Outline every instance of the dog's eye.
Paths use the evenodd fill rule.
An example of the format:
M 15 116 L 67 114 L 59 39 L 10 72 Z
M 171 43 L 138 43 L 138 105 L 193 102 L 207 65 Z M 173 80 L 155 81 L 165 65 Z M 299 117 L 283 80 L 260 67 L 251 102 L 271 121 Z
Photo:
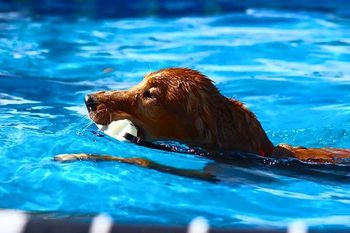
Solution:
M 150 91 L 148 90 L 147 90 L 143 92 L 143 98 L 152 98 L 153 97 Z

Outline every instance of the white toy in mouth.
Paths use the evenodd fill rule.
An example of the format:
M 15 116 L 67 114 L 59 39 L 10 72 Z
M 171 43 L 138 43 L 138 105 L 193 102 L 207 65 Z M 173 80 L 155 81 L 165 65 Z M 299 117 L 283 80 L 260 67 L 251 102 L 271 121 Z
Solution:
M 124 119 L 122 120 L 112 121 L 110 124 L 106 125 L 97 125 L 101 131 L 105 133 L 107 135 L 116 139 L 120 141 L 126 141 L 126 139 L 124 137 L 125 134 L 128 133 L 136 137 L 137 137 L 137 130 L 136 128 L 130 120 Z

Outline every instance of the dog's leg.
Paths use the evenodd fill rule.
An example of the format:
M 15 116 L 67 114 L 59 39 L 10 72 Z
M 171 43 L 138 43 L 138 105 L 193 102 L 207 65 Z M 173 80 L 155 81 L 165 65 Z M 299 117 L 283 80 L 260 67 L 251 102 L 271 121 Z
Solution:
M 110 161 L 126 163 L 135 165 L 147 168 L 161 172 L 168 173 L 181 176 L 186 177 L 213 182 L 219 181 L 214 175 L 209 173 L 198 170 L 176 168 L 160 164 L 145 158 L 126 158 L 113 156 L 86 154 L 82 153 L 80 154 L 64 154 L 56 155 L 54 158 L 55 161 L 63 162 L 84 161 L 93 161 L 97 162 L 102 161 Z
M 300 160 L 309 162 L 324 163 L 337 163 L 350 159 L 350 150 L 345 149 L 325 148 L 313 148 L 297 147 L 293 147 L 289 145 L 285 144 L 281 144 L 274 148 L 273 155 L 279 157 L 294 157 Z

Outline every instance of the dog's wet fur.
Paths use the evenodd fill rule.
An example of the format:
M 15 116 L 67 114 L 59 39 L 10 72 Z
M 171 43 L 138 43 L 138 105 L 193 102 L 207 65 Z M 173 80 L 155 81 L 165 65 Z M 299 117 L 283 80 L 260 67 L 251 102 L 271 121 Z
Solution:
M 314 148 L 294 147 L 284 144 L 274 147 L 255 115 L 240 102 L 223 96 L 208 77 L 195 70 L 184 68 L 168 68 L 147 74 L 141 83 L 125 91 L 103 91 L 91 94 L 86 97 L 86 104 L 91 118 L 96 124 L 106 125 L 113 121 L 124 119 L 130 120 L 137 128 L 141 138 L 148 141 L 167 140 L 175 140 L 191 146 L 200 147 L 212 152 L 219 151 L 223 152 L 238 151 L 244 153 L 251 153 L 263 156 L 284 157 L 294 157 L 304 161 L 315 162 L 326 162 L 335 163 L 341 159 L 350 157 L 350 150 L 343 149 L 323 148 L 318 149 Z

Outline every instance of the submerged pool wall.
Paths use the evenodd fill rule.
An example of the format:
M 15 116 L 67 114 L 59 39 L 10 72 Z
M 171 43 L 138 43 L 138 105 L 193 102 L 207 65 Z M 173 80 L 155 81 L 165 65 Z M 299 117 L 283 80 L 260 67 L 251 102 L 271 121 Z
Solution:
M 208 15 L 235 12 L 244 12 L 248 9 L 253 8 L 264 8 L 294 11 L 306 11 L 331 12 L 350 17 L 349 0 L 332 0 L 334 1 L 324 0 L 313 1 L 297 0 L 284 1 L 276 0 L 255 0 L 241 1 L 219 0 L 135 0 L 131 1 L 126 0 L 119 0 L 115 1 L 111 0 L 64 0 L 58 1 L 36 0 L 10 0 L 8 1 L 0 1 L 0 9 L 10 11 L 15 11 L 22 10 L 37 16 L 50 15 L 63 15 L 69 17 L 115 18 L 141 17 L 153 15 L 163 17 L 189 16 L 198 15 Z

